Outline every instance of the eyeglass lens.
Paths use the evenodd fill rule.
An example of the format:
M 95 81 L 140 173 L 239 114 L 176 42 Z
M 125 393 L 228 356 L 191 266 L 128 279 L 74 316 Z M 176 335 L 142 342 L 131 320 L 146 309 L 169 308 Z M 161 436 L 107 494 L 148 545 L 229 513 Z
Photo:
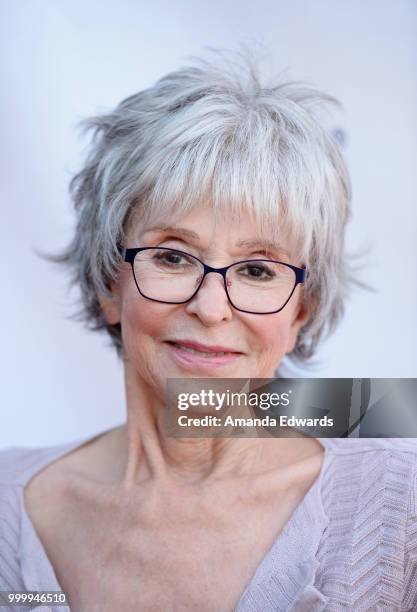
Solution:
M 148 298 L 165 302 L 181 303 L 186 301 L 192 297 L 201 281 L 204 270 L 202 263 L 192 256 L 173 250 L 151 248 L 137 253 L 133 265 L 136 282 L 142 294 Z M 265 313 L 278 310 L 286 303 L 294 288 L 296 281 L 296 276 L 294 270 L 282 264 L 267 260 L 253 260 L 234 264 L 226 272 L 227 289 L 231 302 L 236 308 L 253 312 Z

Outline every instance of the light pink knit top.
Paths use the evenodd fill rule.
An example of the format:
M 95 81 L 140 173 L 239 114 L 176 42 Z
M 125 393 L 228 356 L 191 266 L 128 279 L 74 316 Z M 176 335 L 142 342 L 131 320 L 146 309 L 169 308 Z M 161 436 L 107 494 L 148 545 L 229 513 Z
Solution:
M 241 597 L 235 612 L 322 611 L 417 611 L 417 439 L 320 439 L 326 451 L 321 473 L 298 507 L 261 563 Z M 64 445 L 40 449 L 14 448 L 0 452 L 0 590 L 61 590 L 52 567 L 24 507 L 23 488 L 30 478 L 51 462 L 87 442 L 86 438 Z M 66 611 L 69 607 L 45 606 L 40 609 L 52 612 Z M 9 608 L 0 606 L 0 610 L 13 610 Z

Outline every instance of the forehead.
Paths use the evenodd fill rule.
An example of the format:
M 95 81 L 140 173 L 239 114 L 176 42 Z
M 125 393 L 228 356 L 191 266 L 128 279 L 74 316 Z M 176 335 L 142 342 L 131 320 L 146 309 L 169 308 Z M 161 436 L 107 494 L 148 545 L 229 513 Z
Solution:
M 289 253 L 294 247 L 292 236 L 284 222 L 280 223 L 278 217 L 275 224 L 266 223 L 254 218 L 250 211 L 243 209 L 238 212 L 227 209 L 219 210 L 209 204 L 194 207 L 191 211 L 172 211 L 167 215 L 149 215 L 145 220 L 139 209 L 132 217 L 127 232 L 130 239 L 139 240 L 145 236 L 157 234 L 173 234 L 187 241 L 210 244 L 220 239 L 235 246 L 245 248 L 259 248 L 285 252 Z

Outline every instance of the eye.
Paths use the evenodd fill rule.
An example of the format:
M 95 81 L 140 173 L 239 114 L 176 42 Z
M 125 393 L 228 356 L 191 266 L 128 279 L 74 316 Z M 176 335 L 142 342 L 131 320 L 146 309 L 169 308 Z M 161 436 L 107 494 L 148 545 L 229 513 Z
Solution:
M 252 280 L 265 281 L 273 279 L 276 275 L 272 267 L 264 262 L 258 261 L 253 263 L 247 263 L 237 267 L 236 272 L 240 275 Z
M 156 251 L 153 256 L 153 260 L 159 265 L 169 268 L 182 268 L 191 266 L 195 266 L 197 262 L 190 256 L 188 256 L 183 253 L 173 250 L 161 250 Z

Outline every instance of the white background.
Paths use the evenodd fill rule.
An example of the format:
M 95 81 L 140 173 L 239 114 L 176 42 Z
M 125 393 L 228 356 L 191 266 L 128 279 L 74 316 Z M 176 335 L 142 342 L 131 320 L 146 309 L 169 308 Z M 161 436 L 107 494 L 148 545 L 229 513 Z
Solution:
M 374 285 L 376 293 L 356 291 L 347 305 L 347 315 L 334 337 L 321 348 L 315 369 L 305 375 L 337 377 L 417 377 L 416 199 L 417 99 L 417 3 L 413 0 L 315 0 L 268 1 L 216 0 L 185 1 L 155 0 L 149 3 L 120 0 L 30 0 L 0 1 L 1 116 L 1 323 L 2 329 L 0 423 L 0 448 L 15 445 L 40 446 L 64 442 L 95 433 L 124 422 L 125 414 L 122 370 L 105 336 L 97 335 L 64 318 L 72 312 L 64 272 L 38 258 L 32 249 L 58 250 L 69 241 L 73 220 L 67 189 L 69 179 L 80 163 L 85 144 L 76 133 L 76 123 L 83 117 L 113 108 L 121 99 L 149 85 L 169 71 L 185 64 L 187 56 L 205 54 L 204 46 L 238 49 L 239 43 L 263 44 L 273 58 L 264 65 L 268 75 L 286 70 L 289 77 L 304 80 L 341 99 L 344 109 L 335 119 L 334 127 L 342 127 L 347 133 L 346 155 L 350 165 L 354 189 L 353 218 L 349 230 L 349 247 L 370 246 L 362 276 Z

